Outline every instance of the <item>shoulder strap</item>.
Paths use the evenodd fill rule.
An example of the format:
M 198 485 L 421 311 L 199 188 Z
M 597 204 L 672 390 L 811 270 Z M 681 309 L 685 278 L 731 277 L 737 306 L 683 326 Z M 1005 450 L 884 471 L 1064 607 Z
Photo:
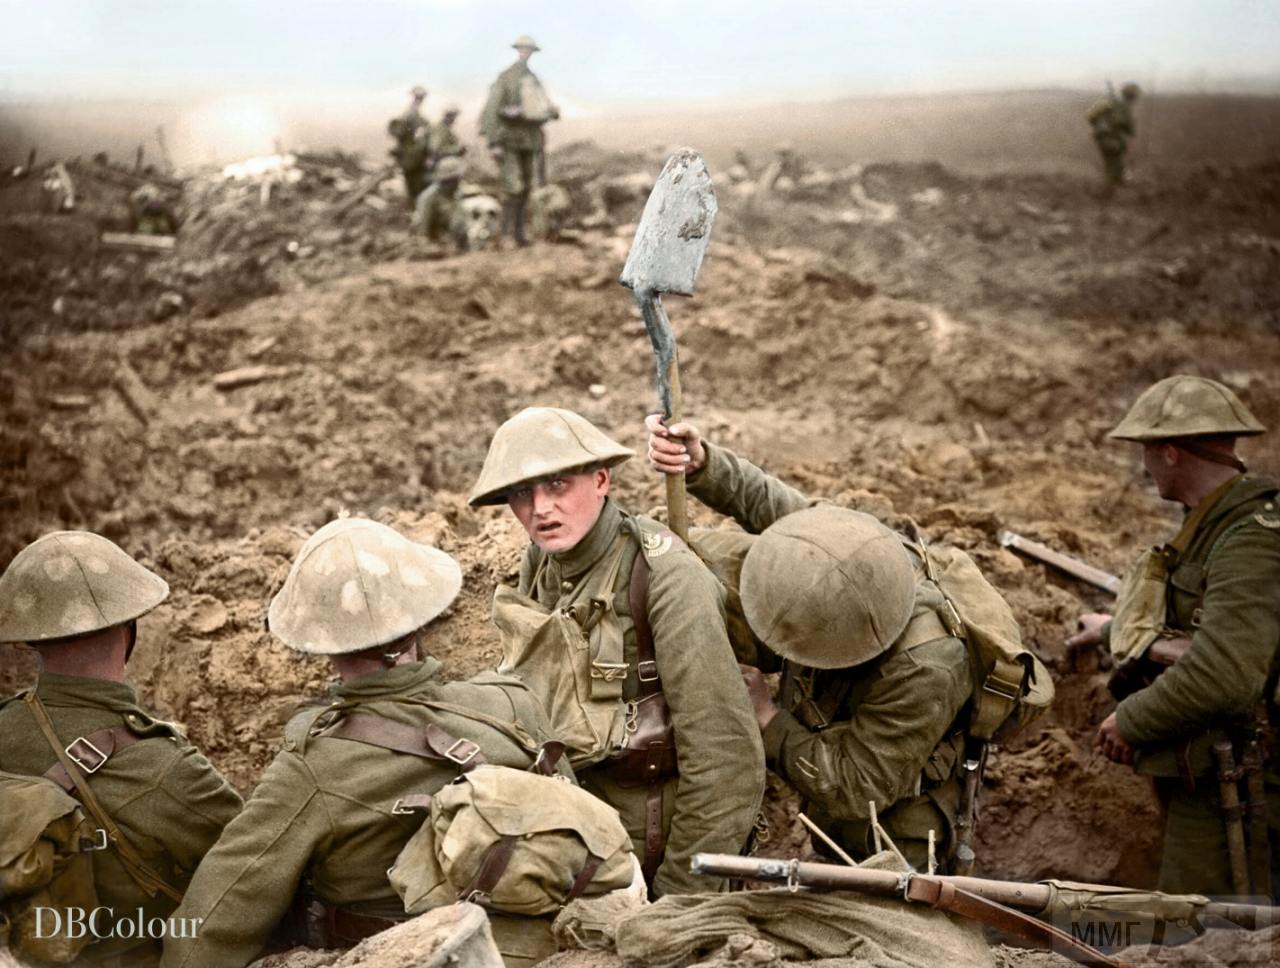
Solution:
M 369 713 L 354 713 L 345 717 L 335 725 L 325 729 L 319 736 L 358 742 L 399 753 L 410 755 L 433 761 L 451 763 L 464 773 L 486 762 L 479 745 L 470 740 L 458 738 L 434 724 L 427 724 L 423 727 L 412 726 Z
M 102 806 L 83 775 L 59 740 L 47 711 L 33 688 L 25 694 L 24 699 L 40 730 L 56 755 L 60 765 L 75 786 L 79 798 L 96 823 L 106 832 L 108 839 L 115 847 L 125 869 L 146 893 L 153 897 L 158 893 L 163 893 L 175 902 L 181 903 L 183 895 L 148 865 Z
M 628 591 L 628 600 L 637 642 L 637 670 L 639 683 L 636 698 L 641 698 L 662 692 L 662 687 L 657 665 L 653 636 L 648 614 L 648 598 L 650 574 L 651 570 L 642 548 L 637 554 L 633 564 Z

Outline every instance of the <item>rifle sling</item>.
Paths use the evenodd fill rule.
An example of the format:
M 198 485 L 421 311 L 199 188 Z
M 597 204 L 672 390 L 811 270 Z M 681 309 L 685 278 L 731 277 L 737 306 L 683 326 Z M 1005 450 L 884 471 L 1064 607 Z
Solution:
M 62 769 L 73 782 L 79 798 L 96 823 L 105 831 L 110 842 L 115 846 L 123 867 L 148 895 L 154 897 L 157 892 L 163 893 L 176 903 L 181 903 L 183 895 L 148 865 L 100 803 L 80 769 L 74 763 L 59 740 L 47 711 L 33 688 L 25 694 L 24 700 L 40 730 L 52 748 Z
M 1005 933 L 1062 953 L 1081 964 L 1098 968 L 1125 968 L 1123 963 L 1076 939 L 1072 935 L 1038 919 L 935 878 L 917 877 L 909 878 L 905 894 L 907 901 L 927 904 L 938 909 L 977 921 Z

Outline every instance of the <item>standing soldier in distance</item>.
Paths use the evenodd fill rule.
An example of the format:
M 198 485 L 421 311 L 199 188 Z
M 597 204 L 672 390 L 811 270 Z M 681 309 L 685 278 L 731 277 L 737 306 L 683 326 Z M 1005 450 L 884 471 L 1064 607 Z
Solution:
M 1265 428 L 1229 388 L 1213 380 L 1180 374 L 1160 381 L 1142 393 L 1110 437 L 1141 444 L 1144 465 L 1160 497 L 1185 508 L 1184 524 L 1171 542 L 1148 551 L 1126 577 L 1114 617 L 1097 612 L 1081 617 L 1082 631 L 1067 641 L 1070 647 L 1107 644 L 1119 663 L 1111 685 L 1120 703 L 1100 726 L 1096 743 L 1106 756 L 1151 777 L 1166 812 L 1159 890 L 1220 896 L 1235 894 L 1227 828 L 1239 819 L 1224 815 L 1213 742 L 1229 740 L 1237 764 L 1244 762 L 1259 729 L 1277 722 L 1276 691 L 1280 665 L 1280 486 L 1274 478 L 1249 474 L 1235 451 L 1237 438 L 1264 433 Z M 1248 847 L 1261 875 L 1271 866 L 1271 895 L 1276 896 L 1280 835 L 1280 777 L 1264 752 L 1253 767 L 1264 772 L 1263 802 L 1249 804 L 1255 816 L 1265 810 L 1269 838 L 1254 837 Z M 1260 863 L 1269 849 L 1271 864 Z
M 1129 142 L 1136 133 L 1133 108 L 1141 92 L 1137 83 L 1129 82 L 1122 86 L 1119 98 L 1109 89 L 1105 97 L 1094 103 L 1087 115 L 1094 139 L 1103 160 L 1105 176 L 1106 192 L 1108 196 L 1123 184 L 1125 176 L 1125 159 Z
M 0 703 L 0 771 L 49 778 L 82 802 L 93 827 L 118 828 L 109 848 L 93 852 L 93 876 L 100 905 L 114 909 L 114 918 L 167 918 L 174 910 L 197 865 L 241 807 L 241 798 L 178 729 L 140 706 L 134 689 L 124 683 L 126 665 L 137 637 L 137 620 L 168 598 L 168 584 L 107 539 L 91 532 L 72 531 L 47 534 L 18 553 L 0 578 L 0 642 L 26 643 L 40 655 L 41 669 L 35 689 Z M 86 950 L 84 960 L 130 966 L 155 965 L 160 957 L 158 940 L 112 938 L 99 941 Z M 82 783 L 107 818 L 105 825 L 82 793 Z
M 545 183 L 544 124 L 559 117 L 559 109 L 551 102 L 538 78 L 528 67 L 528 60 L 539 48 L 530 36 L 520 35 L 512 45 L 518 53 L 517 61 L 500 74 L 492 86 L 480 120 L 480 131 L 500 169 L 503 194 L 502 234 L 522 246 L 527 244 L 525 233 L 525 213 L 531 190 Z
M 410 92 L 411 101 L 407 109 L 388 123 L 388 132 L 395 141 L 390 153 L 400 168 L 404 178 L 409 208 L 413 208 L 417 197 L 427 185 L 427 169 L 430 158 L 430 125 L 419 111 L 428 92 L 421 86 L 414 86 Z
M 466 148 L 459 138 L 454 126 L 461 109 L 456 103 L 449 103 L 444 109 L 440 123 L 431 129 L 430 142 L 431 163 L 434 169 L 444 157 L 461 157 L 466 154 Z

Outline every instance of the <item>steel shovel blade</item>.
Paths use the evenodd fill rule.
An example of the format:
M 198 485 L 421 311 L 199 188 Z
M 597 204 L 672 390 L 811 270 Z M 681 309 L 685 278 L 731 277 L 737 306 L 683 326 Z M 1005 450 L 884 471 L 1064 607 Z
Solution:
M 620 279 L 621 283 L 636 292 L 670 293 L 692 296 L 718 208 L 710 174 L 701 155 L 691 148 L 681 148 L 668 159 L 648 198 Z

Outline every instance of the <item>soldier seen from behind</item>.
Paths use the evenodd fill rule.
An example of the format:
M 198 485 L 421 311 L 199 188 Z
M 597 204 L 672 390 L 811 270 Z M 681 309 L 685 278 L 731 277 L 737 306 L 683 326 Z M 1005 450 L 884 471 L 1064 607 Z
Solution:
M 92 881 L 98 904 L 113 911 L 105 926 L 141 917 L 144 923 L 171 916 L 203 856 L 241 808 L 241 798 L 179 730 L 142 707 L 133 688 L 126 684 L 126 666 L 137 639 L 137 621 L 169 597 L 168 584 L 107 539 L 87 531 L 50 533 L 23 549 L 0 577 L 0 642 L 24 643 L 38 654 L 41 672 L 34 688 L 0 704 L 0 771 L 49 780 L 78 801 L 97 839 L 92 856 Z M 159 939 L 111 934 L 91 944 L 84 956 L 89 962 L 125 966 L 155 966 L 161 953 Z M 18 806 L 0 802 L 0 842 L 15 833 Z M 57 927 L 47 918 L 42 932 L 73 932 L 68 919 Z M 4 894 L 0 922 L 18 898 Z M 25 950 L 21 934 L 8 940 L 12 949 Z M 0 783 L 0 797 L 12 788 Z M 13 920 L 20 933 L 24 920 Z
M 323 700 L 300 711 L 286 724 L 283 745 L 244 807 L 200 867 L 180 911 L 183 917 L 203 919 L 198 937 L 166 941 L 164 967 L 235 968 L 253 961 L 297 898 L 281 939 L 323 948 L 348 947 L 407 918 L 403 904 L 386 873 L 422 821 L 422 814 L 402 809 L 401 800 L 412 794 L 429 795 L 481 762 L 525 770 L 538 759 L 541 744 L 551 740 L 538 699 L 519 680 L 489 673 L 458 682 L 442 682 L 442 664 L 429 653 L 439 632 L 431 626 L 461 590 L 461 569 L 453 558 L 433 546 L 412 542 L 385 525 L 355 517 L 330 522 L 306 540 L 268 611 L 268 629 L 291 650 L 328 657 L 340 681 Z M 522 944 L 523 919 L 492 916 L 499 948 Z
M 480 132 L 500 169 L 503 197 L 502 235 L 523 246 L 527 244 L 525 229 L 526 210 L 531 192 L 546 182 L 543 126 L 549 121 L 559 118 L 559 110 L 550 100 L 538 77 L 529 69 L 528 62 L 532 54 L 540 49 L 530 36 L 522 35 L 512 45 L 518 53 L 517 61 L 500 74 L 492 86 L 480 119 Z
M 1120 703 L 1100 726 L 1096 743 L 1106 756 L 1151 777 L 1166 815 L 1158 888 L 1166 892 L 1279 898 L 1280 777 L 1269 731 L 1277 721 L 1277 679 L 1280 675 L 1280 485 L 1274 477 L 1250 474 L 1236 452 L 1237 439 L 1263 433 L 1265 428 L 1229 388 L 1211 379 L 1179 374 L 1148 387 L 1109 436 L 1141 444 L 1143 464 L 1160 497 L 1184 508 L 1183 524 L 1173 539 L 1146 552 L 1125 577 L 1114 616 L 1095 612 L 1081 618 L 1082 631 L 1067 642 L 1073 647 L 1107 644 L 1118 665 L 1110 686 Z

